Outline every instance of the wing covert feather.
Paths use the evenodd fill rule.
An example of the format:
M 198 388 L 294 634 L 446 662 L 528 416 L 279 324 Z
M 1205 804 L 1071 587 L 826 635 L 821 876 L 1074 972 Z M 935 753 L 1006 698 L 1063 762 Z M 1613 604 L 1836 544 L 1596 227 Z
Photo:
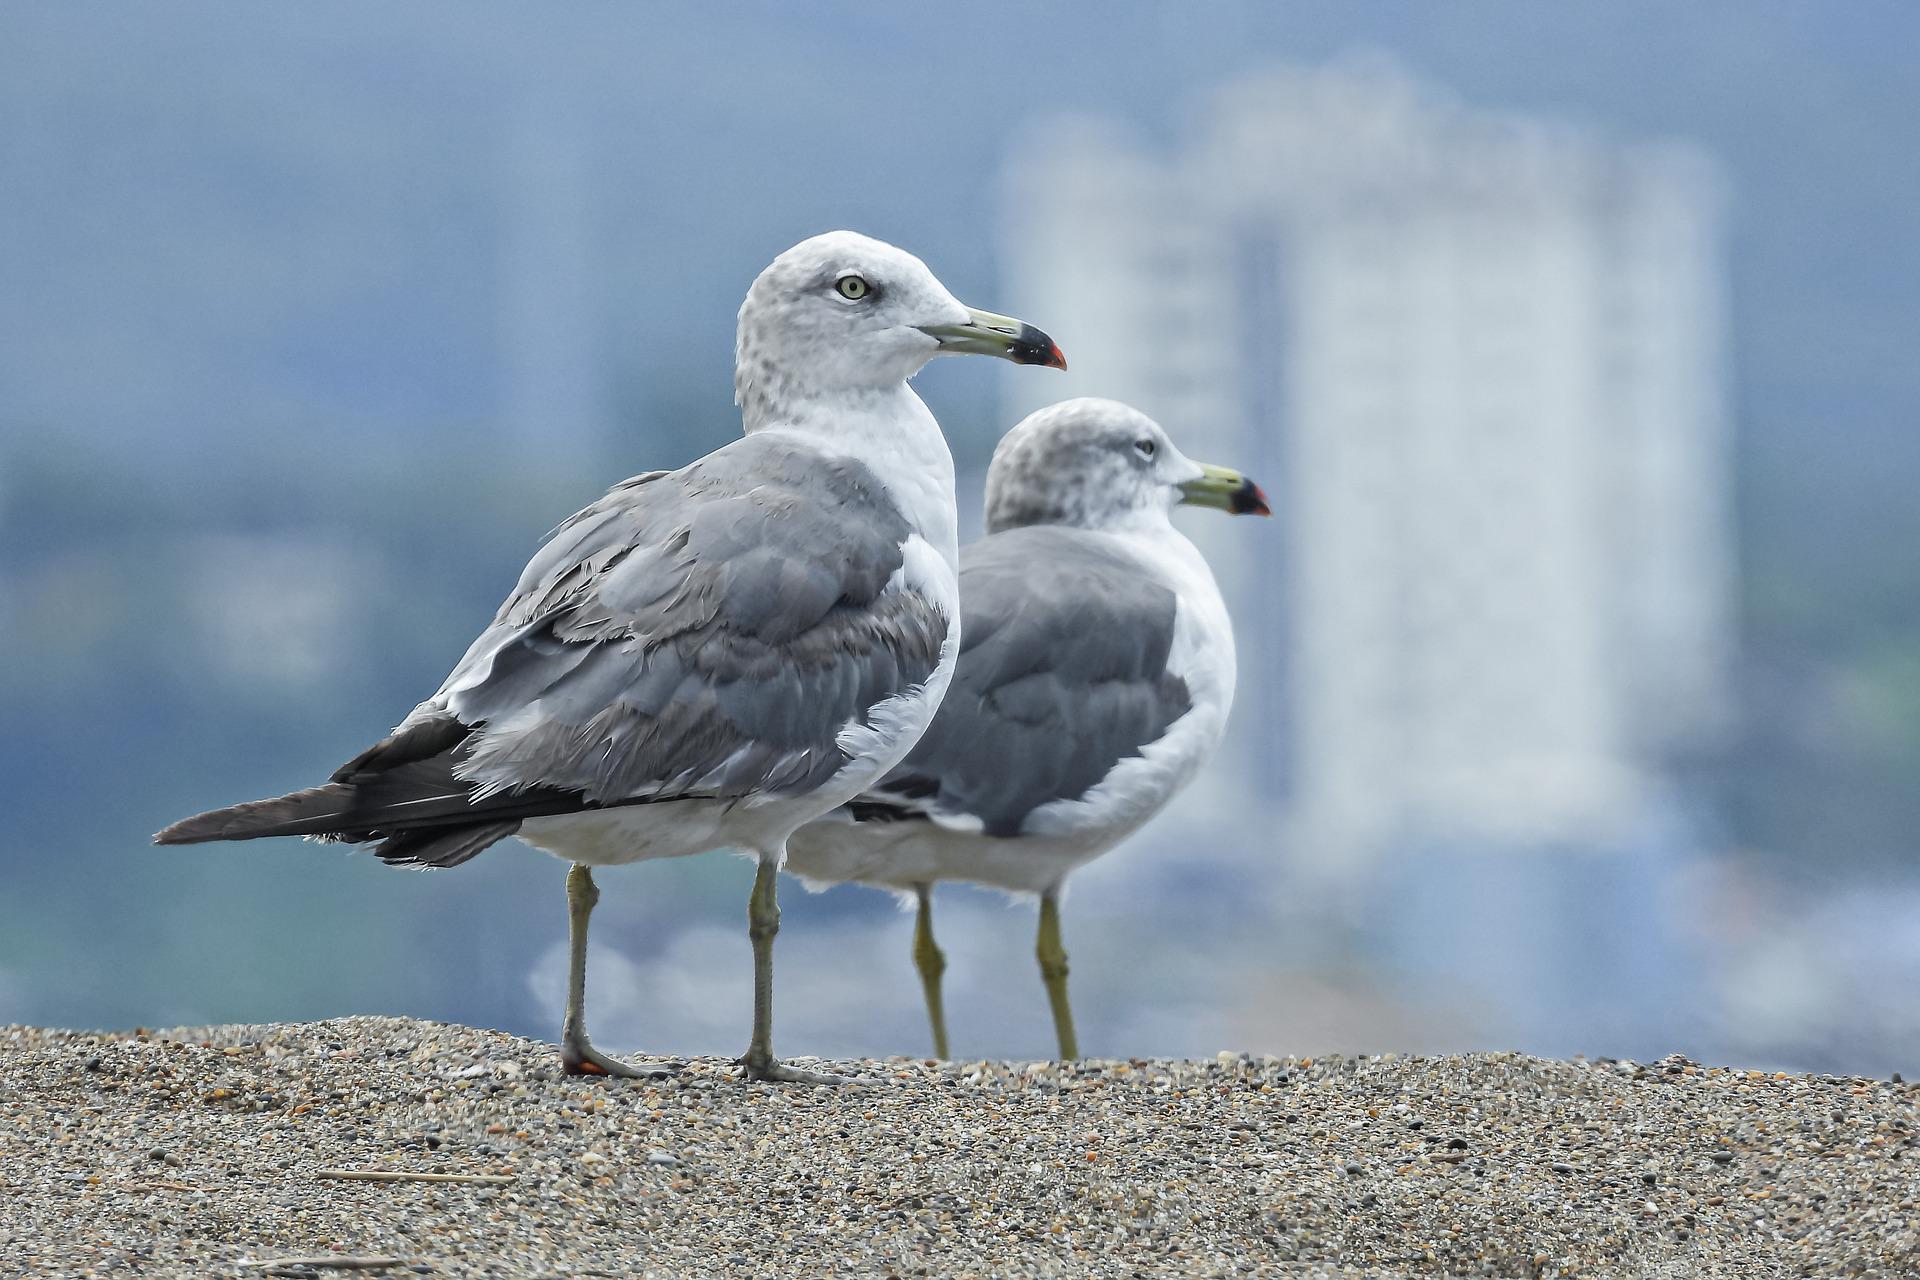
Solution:
M 994 535 L 964 549 L 961 563 L 962 647 L 953 683 L 931 727 L 905 760 L 856 803 L 856 817 L 915 816 L 977 819 L 989 836 L 1016 836 L 1030 812 L 1049 802 L 1082 797 L 1123 760 L 1157 739 L 1191 707 L 1188 688 L 1168 667 L 1177 605 L 1172 591 L 1149 578 L 1127 557 L 1070 529 L 1033 526 Z

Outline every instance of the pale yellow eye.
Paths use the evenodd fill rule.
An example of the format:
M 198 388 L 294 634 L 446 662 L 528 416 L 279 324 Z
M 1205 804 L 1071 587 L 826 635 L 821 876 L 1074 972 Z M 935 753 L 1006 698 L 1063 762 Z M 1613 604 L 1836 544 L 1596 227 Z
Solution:
M 838 279 L 835 287 L 840 296 L 851 301 L 858 301 L 868 296 L 871 291 L 869 283 L 863 278 L 857 275 L 847 275 Z

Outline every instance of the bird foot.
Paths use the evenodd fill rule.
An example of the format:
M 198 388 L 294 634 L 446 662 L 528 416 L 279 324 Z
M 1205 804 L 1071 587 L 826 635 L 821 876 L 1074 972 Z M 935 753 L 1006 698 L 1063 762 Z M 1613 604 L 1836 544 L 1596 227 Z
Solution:
M 829 1073 L 813 1072 L 785 1065 L 777 1061 L 758 1059 L 751 1055 L 739 1061 L 751 1079 L 769 1082 L 829 1086 L 856 1085 L 866 1082 L 861 1077 L 847 1077 Z
M 629 1063 L 604 1055 L 589 1044 L 582 1044 L 563 1046 L 561 1053 L 562 1067 L 566 1074 L 581 1076 L 603 1076 L 634 1079 L 663 1079 L 679 1074 L 687 1063 L 676 1061 L 644 1062 Z

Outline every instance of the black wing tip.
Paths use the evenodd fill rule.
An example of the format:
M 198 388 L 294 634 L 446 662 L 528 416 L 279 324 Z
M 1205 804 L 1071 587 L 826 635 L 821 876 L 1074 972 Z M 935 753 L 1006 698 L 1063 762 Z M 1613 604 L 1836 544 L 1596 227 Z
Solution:
M 335 770 L 329 780 L 334 783 L 348 784 L 365 782 L 383 773 L 407 764 L 427 759 L 454 748 L 472 731 L 471 727 L 445 711 L 425 716 L 384 738 Z
M 862 796 L 846 804 L 835 814 L 842 813 L 855 825 L 879 824 L 914 821 L 931 821 L 931 816 L 925 809 L 871 796 Z
M 352 790 L 335 783 L 206 812 L 185 818 L 159 831 L 153 838 L 155 845 L 174 845 L 246 839 L 284 835 L 318 835 L 352 830 L 351 824 L 343 823 Z
M 225 838 L 222 833 L 223 825 L 210 820 L 222 816 L 220 812 L 192 816 L 171 824 L 152 836 L 152 843 L 157 846 L 175 846 L 201 843 Z

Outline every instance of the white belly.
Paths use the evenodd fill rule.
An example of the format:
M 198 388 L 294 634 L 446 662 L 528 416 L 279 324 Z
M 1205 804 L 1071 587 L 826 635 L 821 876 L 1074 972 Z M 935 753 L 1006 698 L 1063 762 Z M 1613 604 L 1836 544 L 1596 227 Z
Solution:
M 830 819 L 809 824 L 791 837 L 786 869 L 816 891 L 837 883 L 858 883 L 906 894 L 918 885 L 952 881 L 972 883 L 1017 894 L 1037 894 L 1059 884 L 1073 869 L 1103 854 L 1124 838 L 1125 832 L 1089 832 L 1069 837 L 989 837 L 976 832 L 953 830 L 924 820 L 855 823 Z

